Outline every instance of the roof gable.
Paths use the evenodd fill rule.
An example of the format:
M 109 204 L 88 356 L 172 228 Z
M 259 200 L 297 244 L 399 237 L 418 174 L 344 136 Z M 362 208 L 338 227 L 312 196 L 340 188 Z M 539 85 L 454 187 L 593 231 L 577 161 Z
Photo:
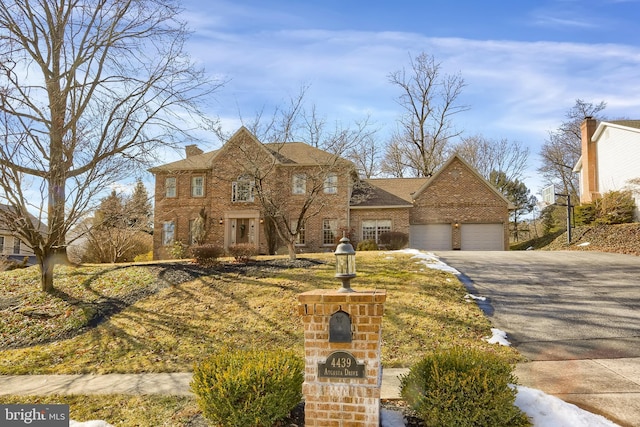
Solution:
M 274 162 L 281 165 L 289 165 L 306 166 L 331 164 L 336 162 L 347 164 L 352 164 L 348 161 L 328 152 L 302 142 L 272 143 L 263 144 L 246 127 L 241 126 L 220 149 L 200 154 L 189 156 L 187 158 L 148 169 L 151 173 L 202 170 L 211 169 L 216 159 L 231 150 L 239 150 L 257 157 L 264 154 Z
M 616 120 L 608 122 L 603 121 L 599 123 L 591 139 L 593 141 L 597 141 L 603 133 L 606 128 L 610 127 L 618 129 L 629 132 L 640 133 L 640 120 Z
M 454 164 L 459 163 L 467 170 L 478 180 L 485 184 L 488 190 L 495 194 L 499 198 L 503 200 L 507 205 L 510 210 L 515 208 L 511 202 L 494 186 L 488 181 L 474 168 L 458 155 L 456 154 L 451 157 L 432 177 L 419 188 L 413 196 L 414 200 L 420 196 L 426 191 L 446 173 L 452 168 Z

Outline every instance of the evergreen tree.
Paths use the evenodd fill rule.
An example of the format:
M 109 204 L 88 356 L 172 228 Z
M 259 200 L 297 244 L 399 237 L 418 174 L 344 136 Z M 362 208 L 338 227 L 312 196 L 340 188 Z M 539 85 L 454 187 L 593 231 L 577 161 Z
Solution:
M 510 219 L 513 224 L 514 237 L 517 242 L 519 235 L 519 226 L 522 216 L 532 212 L 537 202 L 535 196 L 531 195 L 529 190 L 523 182 L 517 179 L 509 180 L 504 172 L 498 171 L 492 171 L 490 175 L 490 181 L 516 208 L 510 212 Z

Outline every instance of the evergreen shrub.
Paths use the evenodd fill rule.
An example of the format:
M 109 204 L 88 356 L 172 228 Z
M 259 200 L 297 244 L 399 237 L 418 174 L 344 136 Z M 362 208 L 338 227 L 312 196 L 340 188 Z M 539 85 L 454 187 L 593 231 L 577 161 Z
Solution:
M 204 266 L 210 266 L 216 263 L 219 258 L 224 255 L 224 249 L 219 246 L 211 244 L 204 244 L 202 245 L 198 245 L 191 248 L 191 253 L 197 264 Z
M 431 353 L 411 367 L 408 373 L 401 377 L 401 396 L 424 422 L 426 426 L 478 427 L 487 426 L 531 426 L 529 419 L 514 403 L 517 391 L 512 386 L 516 380 L 512 373 L 513 367 L 497 355 L 470 348 L 455 348 Z
M 229 254 L 238 262 L 246 263 L 257 256 L 258 254 L 257 248 L 252 244 L 247 243 L 231 245 L 228 250 Z
M 375 251 L 380 249 L 375 241 L 376 240 L 371 239 L 369 239 L 358 242 L 356 250 L 359 251 Z
M 290 350 L 250 350 L 222 349 L 195 367 L 190 389 L 195 393 L 197 402 L 205 417 L 215 425 L 225 427 L 269 427 L 288 416 L 292 410 L 302 399 L 302 385 L 304 378 L 304 360 Z
M 400 232 L 385 232 L 380 234 L 379 238 L 380 244 L 385 246 L 386 249 L 391 250 L 397 250 L 405 248 L 409 242 L 409 238 L 408 234 Z

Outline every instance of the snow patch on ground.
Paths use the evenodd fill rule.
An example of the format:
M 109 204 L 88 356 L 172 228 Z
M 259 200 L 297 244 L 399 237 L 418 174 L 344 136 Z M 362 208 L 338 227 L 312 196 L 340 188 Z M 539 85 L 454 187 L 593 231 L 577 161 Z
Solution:
M 401 250 L 389 252 L 385 254 L 391 254 L 396 253 L 407 254 L 412 255 L 412 259 L 416 259 L 420 260 L 417 263 L 425 265 L 427 268 L 439 270 L 449 272 L 453 274 L 461 274 L 454 268 L 453 268 L 439 260 L 437 256 L 432 253 L 420 251 L 415 249 L 405 249 Z
M 486 297 L 478 296 L 471 294 L 466 294 L 464 298 L 468 301 L 466 302 L 471 302 L 471 300 L 473 300 L 486 301 Z
M 492 333 L 492 337 L 488 337 L 484 339 L 486 341 L 491 344 L 499 344 L 505 346 L 511 346 L 511 344 L 507 339 L 507 333 L 496 328 L 491 328 Z
M 515 404 L 524 412 L 529 416 L 532 422 L 535 427 L 619 427 L 618 425 L 599 415 L 593 414 L 553 396 L 546 394 L 539 390 L 517 385 L 517 393 Z

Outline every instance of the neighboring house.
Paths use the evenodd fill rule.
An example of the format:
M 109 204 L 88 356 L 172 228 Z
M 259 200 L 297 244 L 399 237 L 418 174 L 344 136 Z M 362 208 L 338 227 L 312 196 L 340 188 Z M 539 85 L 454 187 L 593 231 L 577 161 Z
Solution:
M 599 123 L 591 117 L 587 117 L 581 124 L 582 153 L 573 171 L 579 174 L 580 192 L 580 203 L 588 203 L 599 198 L 605 193 L 612 191 L 625 190 L 633 190 L 636 206 L 635 219 L 640 221 L 640 197 L 639 193 L 640 185 L 633 185 L 631 180 L 640 180 L 640 120 L 619 120 Z
M 194 244 L 193 227 L 201 213 L 207 214 L 207 232 L 205 241 L 225 248 L 240 243 L 253 244 L 262 253 L 269 253 L 265 228 L 265 210 L 256 197 L 256 184 L 284 196 L 285 203 L 280 200 L 279 206 L 291 209 L 293 223 L 306 194 L 315 189 L 320 189 L 309 211 L 314 213 L 305 223 L 295 247 L 301 252 L 332 251 L 344 231 L 349 233 L 353 243 L 368 239 L 379 241 L 380 235 L 391 230 L 409 234 L 411 247 L 429 250 L 505 250 L 508 246 L 508 216 L 511 205 L 498 191 L 458 156 L 454 156 L 431 178 L 358 179 L 353 163 L 303 143 L 262 144 L 243 126 L 221 149 L 206 153 L 192 145 L 186 148 L 186 159 L 149 169 L 155 176 L 154 259 L 167 259 L 174 242 Z M 270 173 L 258 183 L 256 170 L 268 169 Z
M 0 258 L 4 258 L 18 262 L 22 262 L 26 256 L 28 259 L 27 265 L 33 265 L 37 261 L 33 250 L 12 231 L 5 225 L 3 225 L 0 219 Z M 5 210 L 10 208 L 6 205 L 0 205 L 0 209 Z M 36 218 L 32 216 L 32 221 L 39 222 Z M 42 224 L 41 229 L 46 229 Z

